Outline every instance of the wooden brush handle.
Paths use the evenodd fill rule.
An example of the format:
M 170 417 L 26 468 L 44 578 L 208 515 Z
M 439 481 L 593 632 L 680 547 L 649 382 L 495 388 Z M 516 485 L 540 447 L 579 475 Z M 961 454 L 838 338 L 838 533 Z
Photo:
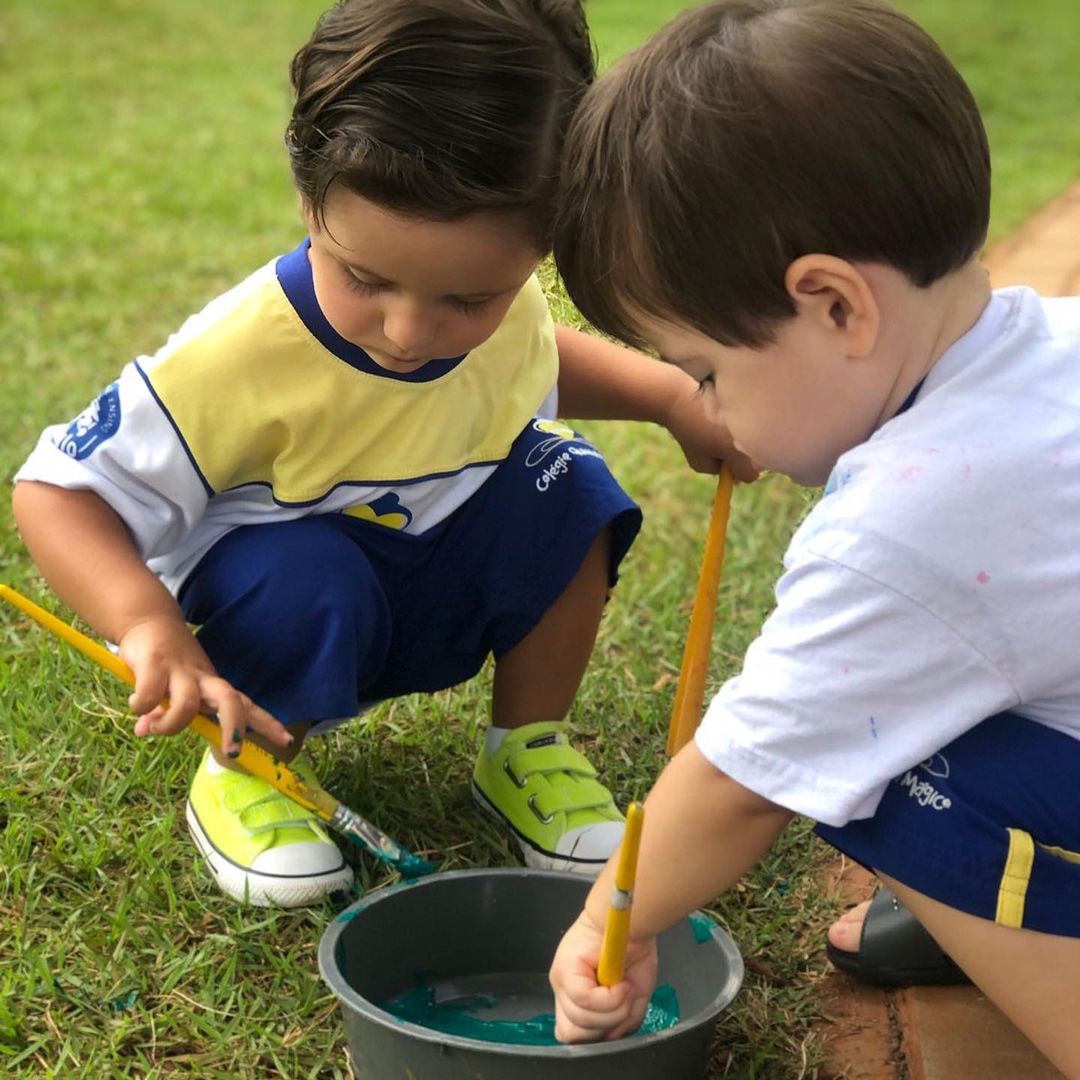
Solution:
M 616 870 L 612 899 L 607 916 L 597 971 L 597 979 L 600 984 L 609 987 L 617 985 L 623 978 L 626 947 L 628 943 L 632 901 L 644 815 L 641 803 L 633 802 L 627 810 L 625 830 Z
M 240 746 L 236 761 L 246 771 L 261 778 L 297 804 L 307 809 L 382 860 L 399 869 L 404 877 L 417 877 L 433 871 L 432 864 L 408 852 L 375 826 L 343 804 L 315 783 L 311 783 L 270 752 L 246 738 Z M 130 668 L 119 656 L 7 586 L 0 583 L 0 599 L 5 600 L 127 684 L 135 686 L 135 677 Z M 190 729 L 217 748 L 221 749 L 221 729 L 213 719 L 201 713 L 195 715 L 190 722 Z
M 733 476 L 725 464 L 721 469 L 711 512 L 707 536 L 668 734 L 667 753 L 672 757 L 691 739 L 700 720 L 720 581 L 733 484 Z
M 246 739 L 240 747 L 237 763 L 249 772 L 265 780 L 282 793 L 329 822 L 339 802 L 322 789 L 313 787 L 262 747 Z M 5 600 L 125 683 L 134 687 L 135 677 L 128 665 L 108 649 L 6 585 L 0 584 L 0 599 Z M 190 729 L 217 748 L 221 749 L 221 733 L 218 724 L 204 714 L 197 714 L 190 723 Z

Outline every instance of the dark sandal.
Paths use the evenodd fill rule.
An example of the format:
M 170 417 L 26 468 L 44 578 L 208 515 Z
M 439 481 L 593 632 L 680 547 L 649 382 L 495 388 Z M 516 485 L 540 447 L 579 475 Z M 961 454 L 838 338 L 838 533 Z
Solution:
M 830 941 L 826 945 L 827 956 L 837 968 L 854 976 L 864 983 L 877 986 L 944 985 L 960 985 L 970 983 L 968 977 L 940 947 L 911 913 L 903 907 L 891 890 L 881 887 L 872 901 L 863 924 L 859 952 L 837 949 Z

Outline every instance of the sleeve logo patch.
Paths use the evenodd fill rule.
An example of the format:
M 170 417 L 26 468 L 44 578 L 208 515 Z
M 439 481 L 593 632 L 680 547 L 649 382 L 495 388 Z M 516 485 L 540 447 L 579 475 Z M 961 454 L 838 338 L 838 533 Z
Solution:
M 57 447 L 68 456 L 80 460 L 86 458 L 103 442 L 116 433 L 120 425 L 121 413 L 118 385 L 113 383 L 94 401 L 70 423 Z

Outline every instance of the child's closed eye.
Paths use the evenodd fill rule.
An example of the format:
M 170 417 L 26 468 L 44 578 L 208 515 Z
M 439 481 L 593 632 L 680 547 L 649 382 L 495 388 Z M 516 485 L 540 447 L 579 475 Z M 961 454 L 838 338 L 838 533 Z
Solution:
M 450 298 L 450 303 L 455 310 L 465 315 L 477 315 L 490 303 L 492 298 L 486 298 L 475 300 L 468 300 L 456 298 Z
M 346 272 L 346 283 L 348 287 L 354 291 L 367 296 L 375 295 L 387 288 L 386 284 L 366 281 L 357 277 L 352 272 Z
M 390 288 L 390 284 L 385 282 L 372 282 L 359 277 L 351 271 L 347 270 L 345 275 L 347 286 L 352 290 L 364 296 L 375 296 Z M 485 297 L 478 299 L 465 299 L 448 296 L 447 301 L 453 309 L 465 315 L 478 315 L 491 301 L 493 297 Z

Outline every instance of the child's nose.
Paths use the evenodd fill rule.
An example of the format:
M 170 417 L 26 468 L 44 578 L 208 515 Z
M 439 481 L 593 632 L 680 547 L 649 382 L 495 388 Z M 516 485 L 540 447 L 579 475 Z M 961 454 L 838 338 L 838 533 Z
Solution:
M 384 333 L 388 341 L 404 354 L 410 354 L 422 350 L 432 342 L 435 334 L 435 320 L 432 314 L 422 305 L 405 300 L 391 304 L 384 312 Z

